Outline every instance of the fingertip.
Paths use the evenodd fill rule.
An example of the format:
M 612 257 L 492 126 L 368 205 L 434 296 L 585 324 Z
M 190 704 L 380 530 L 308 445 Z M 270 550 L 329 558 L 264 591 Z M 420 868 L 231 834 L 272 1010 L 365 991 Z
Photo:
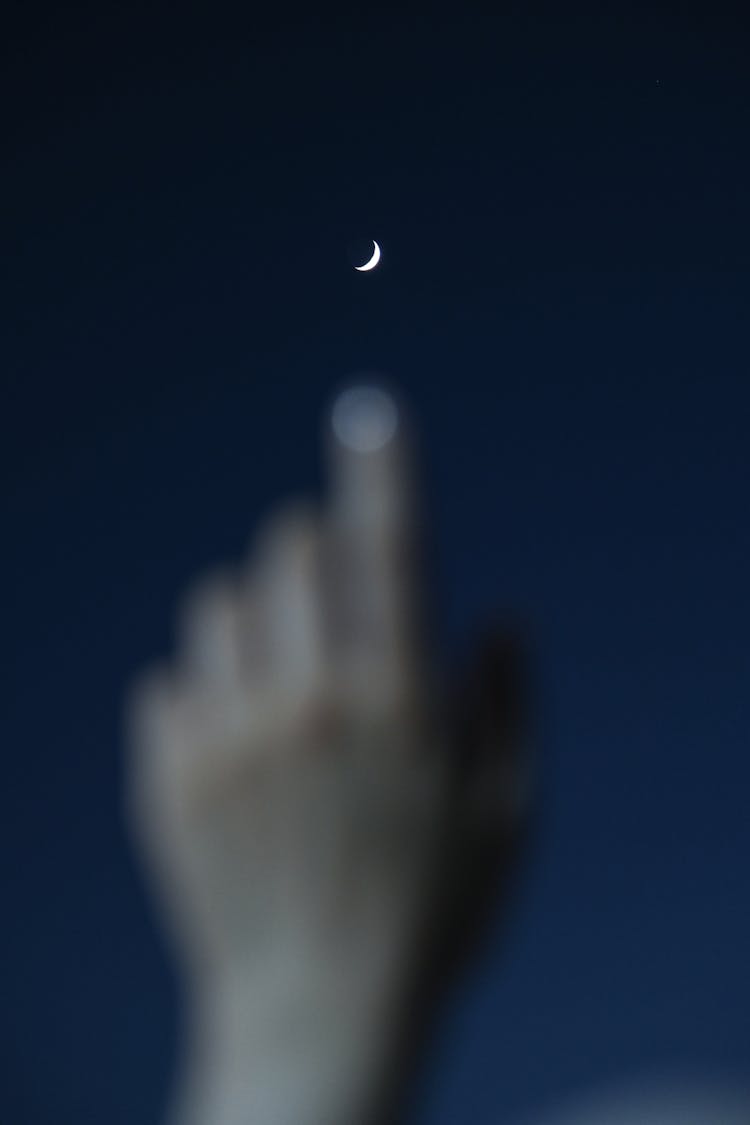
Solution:
M 395 437 L 400 425 L 399 411 L 394 397 L 379 385 L 363 383 L 351 386 L 339 394 L 333 405 L 331 413 L 331 425 L 335 439 L 346 451 L 364 455 L 378 452 L 386 447 Z
M 223 569 L 209 575 L 193 587 L 184 597 L 178 613 L 177 627 L 178 645 L 184 670 L 192 677 L 213 681 L 236 678 L 239 662 L 239 593 L 235 577 Z

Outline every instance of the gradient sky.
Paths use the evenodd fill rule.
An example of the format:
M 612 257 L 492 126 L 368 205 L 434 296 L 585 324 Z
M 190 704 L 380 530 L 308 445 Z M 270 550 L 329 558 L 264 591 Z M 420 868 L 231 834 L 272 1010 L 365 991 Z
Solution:
M 660 7 L 481 6 L 248 13 L 210 5 L 99 5 L 16 5 L 0 44 L 0 95 L 8 113 L 0 161 L 0 337 L 5 667 L 0 728 L 3 923 L 0 929 L 0 1118 L 16 1125 L 157 1125 L 176 1040 L 176 985 L 122 827 L 120 712 L 124 684 L 147 661 L 169 654 L 176 597 L 212 564 L 239 560 L 260 520 L 286 497 L 321 489 L 320 427 L 332 394 L 359 371 L 385 371 L 402 389 L 420 426 L 435 538 L 435 569 L 446 659 L 497 605 L 530 621 L 537 663 L 541 776 L 539 831 L 518 894 L 513 922 L 453 997 L 419 1092 L 413 1119 L 432 1125 L 496 1123 L 595 1084 L 659 1070 L 749 1078 L 750 1009 L 748 601 L 748 323 L 750 78 L 739 33 L 712 5 L 700 24 Z M 353 237 L 377 237 L 384 260 L 369 276 L 352 271 L 345 252 Z

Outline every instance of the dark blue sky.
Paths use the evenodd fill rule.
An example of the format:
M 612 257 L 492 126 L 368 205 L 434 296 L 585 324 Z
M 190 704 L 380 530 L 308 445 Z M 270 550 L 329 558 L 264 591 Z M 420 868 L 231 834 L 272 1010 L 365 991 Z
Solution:
M 0 1117 L 17 1125 L 156 1125 L 173 1053 L 175 985 L 121 827 L 119 714 L 124 684 L 146 661 L 169 652 L 175 598 L 206 566 L 239 558 L 260 519 L 286 496 L 320 488 L 319 425 L 331 394 L 357 370 L 385 370 L 402 388 L 420 425 L 435 533 L 437 584 L 446 655 L 498 604 L 531 621 L 537 662 L 542 779 L 540 827 L 510 927 L 459 992 L 440 1034 L 416 1115 L 429 1124 L 496 1121 L 593 1083 L 663 1067 L 747 1077 L 750 999 L 748 675 L 748 421 L 749 93 L 738 31 L 713 7 L 699 24 L 666 9 L 460 8 L 252 14 L 195 4 L 176 11 L 101 4 L 74 8 L 19 6 L 1 45 L 0 94 L 8 110 L 0 173 L 0 343 L 6 664 L 2 705 Z M 347 241 L 363 234 L 382 243 L 383 266 L 363 277 L 346 262 Z

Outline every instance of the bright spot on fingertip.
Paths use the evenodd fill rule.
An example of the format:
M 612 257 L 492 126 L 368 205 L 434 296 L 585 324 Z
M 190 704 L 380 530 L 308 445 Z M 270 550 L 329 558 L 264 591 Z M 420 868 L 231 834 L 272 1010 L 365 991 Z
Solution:
M 333 405 L 332 424 L 335 435 L 343 445 L 357 453 L 373 453 L 385 446 L 394 435 L 398 425 L 398 412 L 392 397 L 379 388 L 371 386 L 356 386 L 343 392 Z

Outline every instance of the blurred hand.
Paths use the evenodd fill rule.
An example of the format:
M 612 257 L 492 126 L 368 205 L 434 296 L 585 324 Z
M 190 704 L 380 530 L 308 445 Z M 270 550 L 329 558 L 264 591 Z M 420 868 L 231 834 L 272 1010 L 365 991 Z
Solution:
M 193 1026 L 179 1117 L 218 1125 L 358 1121 L 367 1116 L 380 1087 L 424 933 L 455 867 L 468 805 L 459 806 L 443 710 L 422 625 L 420 580 L 416 572 L 419 517 L 412 485 L 404 427 L 392 398 L 375 389 L 353 389 L 336 402 L 330 439 L 332 494 L 326 509 L 291 508 L 270 521 L 240 573 L 217 575 L 189 594 L 181 613 L 175 666 L 148 674 L 134 692 L 130 715 L 133 747 L 131 806 L 136 832 L 148 857 L 188 979 Z

